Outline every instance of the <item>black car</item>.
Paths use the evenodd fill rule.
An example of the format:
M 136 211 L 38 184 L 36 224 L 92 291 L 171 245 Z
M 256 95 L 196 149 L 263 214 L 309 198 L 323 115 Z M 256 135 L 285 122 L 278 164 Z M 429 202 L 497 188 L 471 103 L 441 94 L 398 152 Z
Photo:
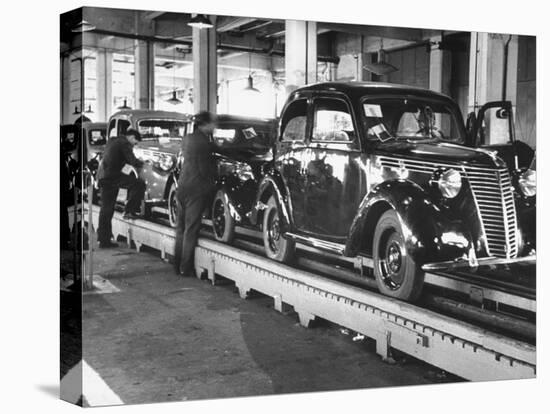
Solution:
M 213 133 L 213 141 L 219 148 L 219 153 L 215 154 L 218 172 L 218 178 L 216 184 L 217 190 L 212 202 L 211 215 L 214 235 L 217 240 L 229 243 L 233 240 L 236 225 L 249 225 L 251 212 L 260 181 L 264 175 L 264 168 L 273 161 L 272 147 L 277 134 L 277 120 L 268 118 L 257 118 L 223 114 L 217 116 L 217 126 Z
M 515 150 L 513 144 L 474 149 L 473 135 L 468 135 L 457 103 L 442 94 L 414 87 L 377 83 L 333 83 L 308 85 L 291 93 L 282 112 L 273 161 L 261 164 L 256 170 L 237 163 L 231 178 L 243 189 L 249 176 L 255 183 L 230 201 L 237 211 L 232 216 L 245 219 L 262 230 L 267 257 L 284 262 L 292 260 L 296 241 L 321 250 L 346 256 L 371 256 L 378 289 L 384 294 L 406 300 L 415 300 L 421 293 L 425 271 L 493 263 L 506 263 L 522 260 L 535 260 L 535 176 L 528 166 L 531 159 L 515 157 L 517 165 L 508 165 L 498 154 Z

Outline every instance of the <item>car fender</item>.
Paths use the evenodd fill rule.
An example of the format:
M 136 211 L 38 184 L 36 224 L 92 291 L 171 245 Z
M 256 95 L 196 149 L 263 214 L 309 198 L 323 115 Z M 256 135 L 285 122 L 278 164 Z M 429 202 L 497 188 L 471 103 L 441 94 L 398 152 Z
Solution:
M 293 221 L 292 220 L 291 209 L 288 200 L 288 194 L 283 179 L 277 171 L 273 171 L 266 174 L 259 183 L 255 202 L 252 208 L 250 220 L 253 225 L 259 225 L 260 221 L 263 216 L 262 212 L 266 208 L 266 204 L 271 195 L 273 195 L 275 199 L 281 215 L 282 221 L 281 226 L 283 231 L 288 231 L 291 229 Z
M 372 255 L 372 242 L 376 225 L 381 215 L 389 209 L 393 209 L 400 220 L 408 254 L 412 256 L 416 263 L 420 265 L 425 263 L 452 260 L 465 257 L 473 245 L 471 236 L 459 220 L 450 220 L 438 205 L 429 197 L 428 193 L 415 183 L 404 180 L 391 180 L 378 185 L 364 197 L 351 227 L 344 252 L 345 256 L 355 256 L 362 250 Z
M 232 216 L 236 223 L 240 223 L 242 220 L 242 211 L 239 211 L 238 205 L 236 202 L 238 196 L 235 192 L 235 187 L 231 184 L 231 180 L 221 179 L 216 182 L 216 192 L 220 190 L 224 193 L 224 203 L 228 206 L 231 217 Z M 213 204 L 214 198 L 212 201 L 212 206 Z

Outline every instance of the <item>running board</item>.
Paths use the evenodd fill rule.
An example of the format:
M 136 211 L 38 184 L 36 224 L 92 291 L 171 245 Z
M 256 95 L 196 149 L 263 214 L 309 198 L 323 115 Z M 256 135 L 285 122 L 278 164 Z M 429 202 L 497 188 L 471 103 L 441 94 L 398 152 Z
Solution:
M 286 233 L 287 237 L 304 244 L 339 255 L 343 255 L 343 254 L 346 245 L 317 239 L 315 238 L 303 236 L 292 233 Z

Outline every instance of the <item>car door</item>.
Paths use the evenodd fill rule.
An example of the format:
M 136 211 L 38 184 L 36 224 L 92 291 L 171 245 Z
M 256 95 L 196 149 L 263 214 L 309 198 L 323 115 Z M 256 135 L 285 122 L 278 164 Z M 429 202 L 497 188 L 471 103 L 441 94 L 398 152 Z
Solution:
M 308 149 L 306 143 L 306 139 L 308 127 L 308 98 L 299 98 L 290 103 L 284 111 L 281 123 L 281 128 L 275 161 L 275 167 L 280 172 L 288 192 L 290 200 L 290 210 L 295 228 L 299 230 L 303 229 L 305 220 L 305 215 L 304 196 L 306 177 L 304 169 L 306 164 L 304 160 L 307 156 Z
M 305 212 L 307 217 L 304 228 L 308 232 L 322 238 L 338 240 L 345 238 L 356 213 L 361 191 L 361 171 L 354 159 L 360 157 L 359 138 L 353 119 L 351 107 L 344 96 L 322 95 L 314 98 L 312 106 L 312 122 L 309 157 L 306 167 Z

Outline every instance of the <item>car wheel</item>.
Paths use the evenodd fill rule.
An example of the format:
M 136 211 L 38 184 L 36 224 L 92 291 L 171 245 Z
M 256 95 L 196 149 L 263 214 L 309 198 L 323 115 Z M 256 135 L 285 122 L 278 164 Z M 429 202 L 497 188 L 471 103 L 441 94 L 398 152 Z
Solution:
M 222 190 L 218 190 L 212 204 L 212 227 L 216 240 L 226 243 L 230 243 L 233 241 L 235 230 L 235 220 L 231 214 L 227 201 L 228 199 L 226 193 Z
M 281 221 L 280 212 L 276 201 L 274 197 L 270 197 L 264 212 L 263 221 L 263 236 L 264 248 L 267 256 L 272 259 L 280 262 L 287 263 L 291 261 L 294 255 L 295 247 L 294 241 L 284 238 L 281 229 Z
M 169 193 L 168 198 L 168 214 L 169 222 L 171 227 L 175 228 L 177 224 L 178 206 L 176 194 L 177 194 L 176 183 L 172 182 Z
M 389 210 L 382 215 L 377 224 L 374 235 L 373 250 L 374 272 L 378 288 L 380 292 L 388 296 L 408 301 L 413 301 L 418 298 L 422 290 L 424 279 L 424 273 L 414 261 L 407 251 L 401 225 L 396 212 L 393 210 Z

